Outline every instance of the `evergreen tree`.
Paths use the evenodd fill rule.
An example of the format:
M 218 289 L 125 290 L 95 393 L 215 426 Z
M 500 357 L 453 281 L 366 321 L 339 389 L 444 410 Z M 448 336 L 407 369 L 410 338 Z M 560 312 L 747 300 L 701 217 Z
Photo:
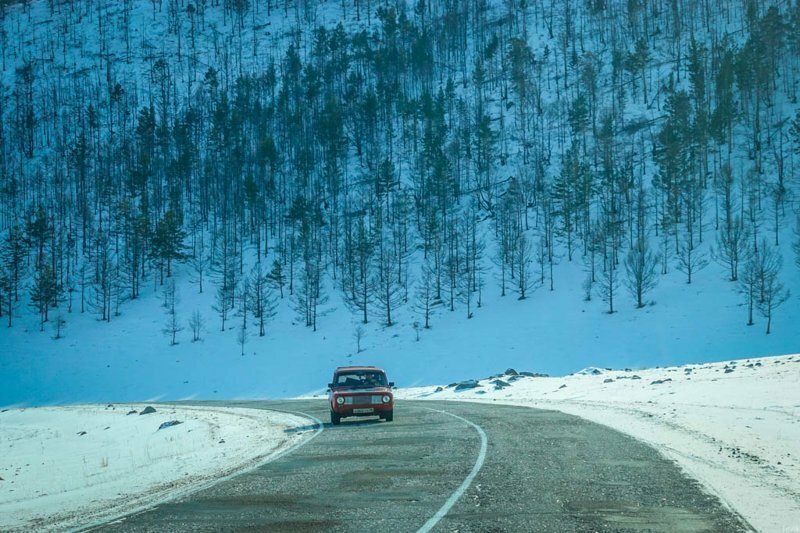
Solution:
M 25 276 L 25 260 L 27 256 L 27 249 L 22 231 L 19 226 L 13 226 L 9 230 L 0 246 L 0 293 L 4 294 L 5 299 L 3 311 L 7 313 L 8 326 L 11 327 L 15 306 L 15 302 L 19 301 L 19 288 Z
M 44 323 L 48 321 L 48 314 L 50 309 L 57 306 L 58 301 L 60 294 L 60 288 L 58 284 L 56 276 L 50 265 L 46 263 L 42 263 L 35 273 L 33 284 L 30 290 L 30 294 L 31 306 L 38 312 L 40 319 L 40 331 L 44 331 Z
M 173 261 L 179 261 L 185 259 L 184 247 L 185 233 L 181 226 L 181 222 L 177 213 L 169 209 L 157 224 L 155 230 L 153 238 L 151 254 L 159 269 L 160 273 L 160 283 L 163 284 L 165 270 L 167 278 L 171 276 L 171 265 Z

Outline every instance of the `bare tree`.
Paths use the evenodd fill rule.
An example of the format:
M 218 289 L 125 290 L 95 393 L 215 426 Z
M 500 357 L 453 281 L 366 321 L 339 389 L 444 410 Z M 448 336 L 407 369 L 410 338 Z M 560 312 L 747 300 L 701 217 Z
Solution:
M 167 309 L 167 319 L 162 332 L 170 338 L 170 345 L 173 346 L 177 344 L 176 338 L 178 333 L 184 329 L 177 315 L 177 304 L 179 300 L 178 294 L 174 278 L 171 278 L 166 285 L 164 291 L 164 305 Z
M 518 295 L 519 300 L 525 299 L 534 286 L 531 274 L 531 267 L 533 250 L 529 240 L 524 233 L 520 233 L 517 239 L 514 254 L 514 262 L 516 277 L 515 291 Z
M 354 331 L 353 336 L 356 342 L 357 346 L 357 353 L 361 353 L 362 349 L 361 347 L 361 343 L 365 335 L 365 331 L 362 325 L 357 325 Z
M 192 314 L 189 323 L 192 333 L 192 342 L 196 342 L 201 340 L 201 333 L 204 327 L 204 320 L 199 310 L 195 310 Z
M 658 281 L 658 275 L 656 268 L 660 259 L 658 255 L 650 250 L 648 243 L 646 238 L 642 238 L 634 245 L 628 253 L 625 259 L 624 264 L 627 276 L 625 283 L 631 295 L 635 298 L 637 308 L 645 307 L 643 299 L 645 294 L 656 286 Z M 610 301 L 613 297 L 613 293 L 608 295 Z M 610 305 L 610 312 L 613 312 Z
M 779 251 L 770 245 L 764 237 L 757 253 L 757 269 L 760 294 L 757 302 L 757 306 L 760 313 L 767 321 L 766 334 L 770 334 L 771 330 L 772 320 L 775 310 L 789 298 L 791 292 L 785 288 L 779 277 L 783 261 Z
M 608 304 L 608 313 L 611 314 L 615 313 L 614 301 L 619 289 L 619 278 L 618 269 L 612 264 L 607 264 L 605 268 L 600 274 L 597 286 L 602 300 Z
M 63 314 L 60 310 L 56 315 L 53 320 L 52 326 L 54 331 L 53 339 L 57 340 L 63 338 L 63 332 L 66 326 L 66 320 Z
M 693 280 L 693 276 L 698 272 L 702 270 L 709 264 L 706 258 L 706 254 L 698 250 L 698 246 L 694 244 L 687 239 L 681 245 L 678 252 L 676 268 L 680 271 L 687 275 L 687 284 L 691 284 Z
M 243 321 L 241 325 L 238 329 L 237 336 L 237 342 L 240 346 L 241 350 L 240 355 L 244 357 L 245 351 L 245 346 L 249 339 L 249 334 L 246 327 Z
M 421 267 L 421 274 L 417 282 L 416 292 L 414 302 L 414 309 L 423 321 L 423 327 L 427 329 L 430 328 L 430 320 L 436 309 L 442 302 L 435 298 L 435 274 L 432 266 L 427 259 Z

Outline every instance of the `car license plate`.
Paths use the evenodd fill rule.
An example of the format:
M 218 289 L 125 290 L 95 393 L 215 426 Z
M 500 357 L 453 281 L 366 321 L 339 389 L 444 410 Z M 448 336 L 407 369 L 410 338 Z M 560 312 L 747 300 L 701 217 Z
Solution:
M 371 408 L 355 408 L 357 409 L 353 409 L 353 413 L 356 414 L 369 414 L 373 413 L 374 410 Z

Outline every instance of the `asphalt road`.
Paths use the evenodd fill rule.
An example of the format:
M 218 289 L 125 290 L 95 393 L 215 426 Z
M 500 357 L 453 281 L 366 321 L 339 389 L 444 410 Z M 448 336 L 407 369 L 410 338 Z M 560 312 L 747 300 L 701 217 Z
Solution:
M 613 430 L 562 413 L 518 407 L 463 403 L 398 401 L 393 423 L 361 419 L 345 419 L 339 427 L 330 425 L 324 400 L 280 402 L 223 402 L 227 406 L 276 409 L 310 414 L 326 422 L 324 430 L 311 441 L 275 461 L 174 502 L 167 503 L 100 528 L 105 531 L 381 531 L 404 532 L 432 526 L 432 531 L 486 532 L 497 531 L 653 531 L 676 532 L 713 531 L 727 532 L 749 530 L 749 526 L 654 450 Z

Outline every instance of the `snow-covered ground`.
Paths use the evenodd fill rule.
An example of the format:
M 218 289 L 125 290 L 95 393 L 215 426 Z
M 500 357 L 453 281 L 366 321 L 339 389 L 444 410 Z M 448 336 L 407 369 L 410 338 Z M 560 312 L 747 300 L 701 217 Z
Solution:
M 146 404 L 99 406 L 95 405 L 1 410 L 0 419 L 0 530 L 62 530 L 126 514 L 201 488 L 207 484 L 267 461 L 300 443 L 314 431 L 309 419 L 293 415 L 265 410 L 175 406 L 154 404 L 155 413 L 141 414 Z M 309 431 L 293 431 L 300 426 L 309 427 Z
M 263 338 L 254 329 L 241 356 L 235 327 L 222 332 L 217 317 L 205 312 L 206 325 L 200 342 L 191 342 L 191 331 L 180 332 L 175 347 L 161 331 L 166 318 L 159 291 L 150 287 L 140 298 L 125 305 L 124 313 L 107 323 L 98 321 L 95 314 L 74 312 L 68 315 L 63 339 L 55 340 L 51 329 L 40 332 L 35 315 L 20 316 L 13 328 L 0 327 L 0 407 L 62 404 L 197 399 L 253 399 L 294 397 L 323 389 L 336 365 L 367 364 L 383 366 L 399 387 L 425 385 L 489 374 L 507 366 L 526 368 L 554 375 L 564 375 L 587 366 L 643 368 L 800 352 L 800 339 L 792 325 L 800 322 L 800 291 L 793 286 L 792 296 L 773 319 L 773 332 L 767 336 L 759 316 L 754 327 L 746 327 L 747 314 L 739 296 L 716 268 L 709 267 L 698 275 L 705 285 L 687 285 L 679 273 L 670 273 L 651 294 L 652 304 L 637 310 L 625 293 L 615 314 L 607 314 L 601 301 L 584 302 L 579 285 L 584 273 L 577 261 L 561 265 L 555 292 L 541 288 L 525 300 L 500 296 L 498 286 L 486 286 L 482 304 L 468 320 L 463 309 L 437 309 L 429 330 L 414 331 L 415 316 L 407 307 L 398 311 L 396 325 L 386 329 L 376 318 L 365 326 L 359 353 L 353 333 L 360 325 L 341 300 L 338 290 L 329 289 L 330 301 L 315 333 L 298 322 L 287 297 Z M 213 291 L 199 292 L 185 274 L 180 277 L 179 294 L 185 309 L 210 309 Z M 185 326 L 189 312 L 178 315 Z
M 538 377 L 502 375 L 478 381 L 477 387 L 456 391 L 454 386 L 414 388 L 397 391 L 400 398 L 494 402 L 557 410 L 614 428 L 649 444 L 684 468 L 688 475 L 698 480 L 760 531 L 795 531 L 800 521 L 800 355 L 785 356 L 642 370 L 611 370 L 590 368 L 566 377 Z

